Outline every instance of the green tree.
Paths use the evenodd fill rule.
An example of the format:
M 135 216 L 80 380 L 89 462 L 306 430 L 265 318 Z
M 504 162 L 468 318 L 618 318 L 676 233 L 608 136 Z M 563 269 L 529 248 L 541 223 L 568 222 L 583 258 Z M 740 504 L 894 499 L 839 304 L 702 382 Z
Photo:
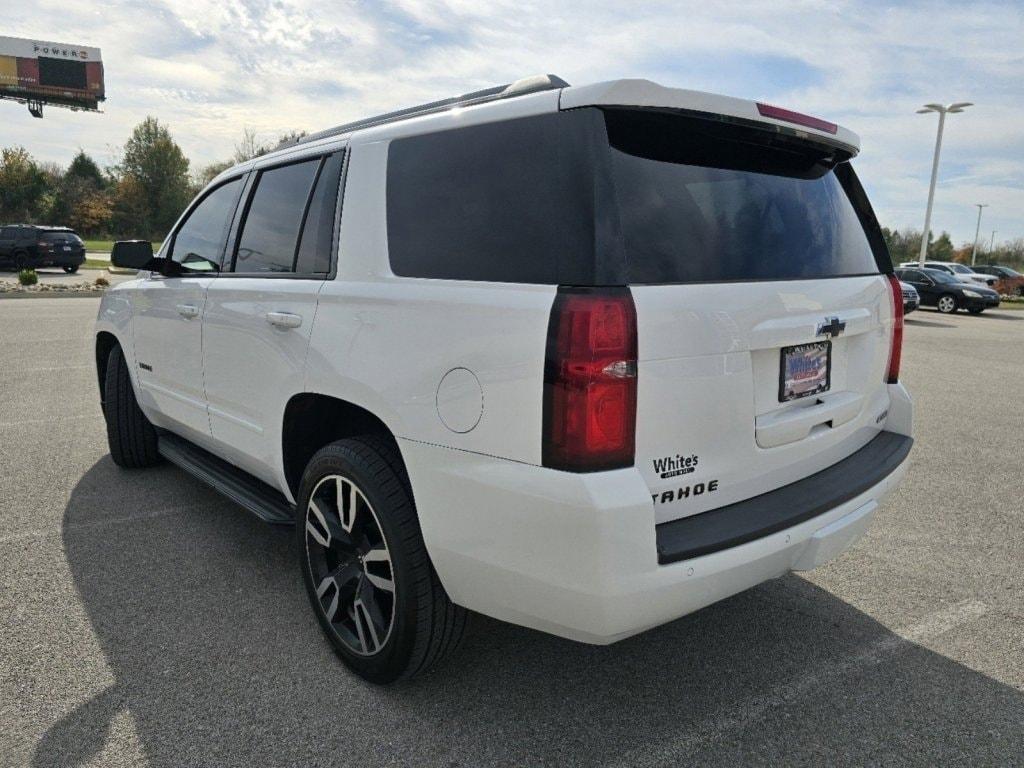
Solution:
M 101 202 L 105 197 L 102 193 L 107 181 L 99 167 L 81 148 L 66 171 L 56 173 L 51 184 L 52 193 L 49 197 L 47 217 L 52 224 L 72 226 L 80 234 L 92 235 L 105 231 L 109 225 L 109 215 L 105 221 L 96 213 L 109 207 L 109 199 L 104 206 Z
M 103 189 L 106 184 L 106 179 L 96 162 L 80 148 L 65 172 L 65 178 L 79 179 L 94 189 Z
M 882 232 L 894 265 L 918 259 L 922 233 L 914 230 L 906 230 L 902 232 L 883 227 Z
M 161 239 L 170 228 L 189 200 L 191 192 L 188 173 L 189 162 L 166 128 L 155 117 L 148 117 L 135 128 L 131 137 L 125 145 L 121 162 L 113 169 L 118 181 L 115 189 L 113 212 L 114 225 L 119 233 L 144 235 Z
M 937 261 L 952 261 L 955 248 L 948 233 L 944 231 L 940 234 L 938 238 L 930 238 L 928 252 L 928 258 Z
M 200 190 L 222 172 L 236 164 L 231 160 L 215 162 L 200 169 L 196 176 L 196 191 Z
M 0 221 L 34 223 L 38 221 L 44 214 L 43 206 L 49 185 L 48 177 L 27 151 L 22 147 L 9 147 L 0 151 Z

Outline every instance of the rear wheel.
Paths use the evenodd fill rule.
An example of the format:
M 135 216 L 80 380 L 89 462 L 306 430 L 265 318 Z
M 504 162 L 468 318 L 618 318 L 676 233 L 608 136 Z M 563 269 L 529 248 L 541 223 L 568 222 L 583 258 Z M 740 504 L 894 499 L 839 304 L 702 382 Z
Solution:
M 150 466 L 159 462 L 156 430 L 139 408 L 133 389 L 127 365 L 120 347 L 115 345 L 110 352 L 105 372 L 104 401 L 104 410 L 110 454 L 116 464 L 125 468 L 140 468 Z
M 79 268 L 79 265 L 72 265 L 68 266 L 63 266 L 64 272 L 68 274 L 73 274 L 77 272 Z
M 941 313 L 948 314 L 956 312 L 958 307 L 956 297 L 951 294 L 945 294 L 938 299 L 937 306 L 939 312 Z
M 334 442 L 315 454 L 303 475 L 296 512 L 296 541 L 300 567 L 311 604 L 323 631 L 337 654 L 351 670 L 373 683 L 384 684 L 421 673 L 456 649 L 466 628 L 467 612 L 450 601 L 429 561 L 404 470 L 395 448 L 384 439 L 368 436 Z

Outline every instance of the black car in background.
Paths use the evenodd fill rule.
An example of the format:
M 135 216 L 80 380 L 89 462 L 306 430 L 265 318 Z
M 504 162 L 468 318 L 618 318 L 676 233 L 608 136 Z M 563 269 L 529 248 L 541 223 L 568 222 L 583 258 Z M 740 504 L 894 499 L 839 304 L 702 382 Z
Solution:
M 904 315 L 908 314 L 918 309 L 920 304 L 920 297 L 915 288 L 907 282 L 900 282 L 903 303 L 904 307 Z
M 0 265 L 17 270 L 50 266 L 63 268 L 68 274 L 76 272 L 86 259 L 84 242 L 74 231 L 66 227 L 60 227 L 18 224 L 0 226 Z
M 970 284 L 961 282 L 945 271 L 927 268 L 900 268 L 894 271 L 899 280 L 913 286 L 919 294 L 921 305 L 934 306 L 942 313 L 953 313 L 960 309 L 966 309 L 972 314 L 979 314 L 988 308 L 997 307 L 1001 300 L 997 292 L 980 284 Z

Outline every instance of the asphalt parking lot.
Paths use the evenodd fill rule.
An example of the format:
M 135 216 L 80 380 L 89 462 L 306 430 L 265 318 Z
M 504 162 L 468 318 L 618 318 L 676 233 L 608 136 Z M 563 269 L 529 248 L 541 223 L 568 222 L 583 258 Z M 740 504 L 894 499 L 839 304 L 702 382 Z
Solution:
M 583 646 L 480 617 L 458 658 L 428 677 L 391 689 L 377 689 L 349 675 L 321 638 L 293 565 L 290 532 L 269 528 L 171 465 L 132 474 L 116 468 L 108 458 L 92 360 L 91 329 L 98 302 L 92 299 L 0 300 L 0 729 L 0 766 L 153 765 L 448 765 L 1022 765 L 1024 749 L 1024 311 L 994 311 L 978 317 L 919 311 L 908 319 L 902 371 L 917 404 L 917 440 L 908 477 L 863 541 L 836 562 L 809 574 L 787 576 L 638 637 L 604 648 Z

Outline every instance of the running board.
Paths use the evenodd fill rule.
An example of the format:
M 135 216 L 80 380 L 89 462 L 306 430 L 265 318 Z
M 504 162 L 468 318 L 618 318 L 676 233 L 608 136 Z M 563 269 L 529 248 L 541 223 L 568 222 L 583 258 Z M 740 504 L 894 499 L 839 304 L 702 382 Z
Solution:
M 158 437 L 158 452 L 166 459 L 213 488 L 268 523 L 279 525 L 292 525 L 294 521 L 294 508 L 281 493 L 265 483 L 190 442 L 173 434 L 163 433 Z

